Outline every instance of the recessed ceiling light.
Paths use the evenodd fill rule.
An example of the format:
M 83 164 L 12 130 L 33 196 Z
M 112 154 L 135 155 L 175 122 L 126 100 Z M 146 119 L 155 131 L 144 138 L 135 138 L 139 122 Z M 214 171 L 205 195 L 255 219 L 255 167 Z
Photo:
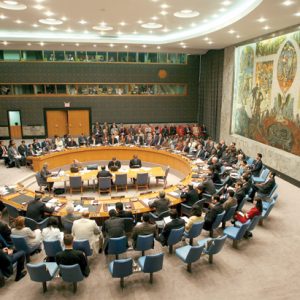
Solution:
M 31 43 L 27 43 L 27 46 L 31 46 L 32 44 Z
M 99 26 L 93 26 L 94 31 L 95 30 L 104 31 L 108 31 L 113 30 L 113 27 L 109 26 L 105 24 L 104 26 L 103 24 Z
M 281 3 L 284 4 L 282 5 L 288 6 L 292 5 L 294 2 L 295 1 L 287 0 Z
M 64 16 L 60 19 L 63 21 L 67 21 L 67 17 Z
M 50 11 L 48 11 L 44 13 L 45 15 L 49 17 L 54 15 L 54 13 Z
M 40 3 L 44 2 L 46 0 L 35 0 L 35 2 Z
M 101 31 L 100 34 L 101 35 L 105 35 L 107 33 L 105 31 Z
M 5 45 L 8 45 L 8 43 L 9 42 L 5 41 L 4 40 L 3 45 L 7 46 Z
M 2 14 L 0 15 L 0 19 L 4 20 L 4 19 L 8 18 L 4 15 Z
M 59 25 L 63 23 L 61 20 L 52 18 L 48 18 L 46 19 L 40 19 L 39 22 L 43 24 L 52 25 Z
M 88 30 L 84 30 L 84 34 L 88 34 L 90 32 Z
M 227 9 L 223 7 L 219 9 L 219 12 L 223 12 L 227 11 Z
M 38 4 L 36 5 L 35 5 L 32 7 L 38 10 L 41 10 L 45 8 L 44 6 Z
M 78 48 L 80 44 L 78 43 L 75 44 Z
M 179 18 L 191 18 L 199 16 L 200 13 L 197 11 L 186 9 L 187 10 L 182 10 L 174 13 L 174 17 L 175 16 Z
M 137 22 L 138 24 L 142 24 L 144 22 L 142 20 L 138 20 Z
M 150 0 L 153 2 L 158 2 L 160 0 Z
M 149 34 L 153 34 L 153 31 L 151 30 L 150 29 Z
M 158 49 L 161 49 L 161 47 L 159 46 L 155 47 Z
M 202 40 L 207 41 L 209 40 L 209 37 L 206 37 Z
M 298 12 L 294 14 L 295 16 L 300 17 L 300 12 Z
M 208 19 L 205 19 L 201 22 L 206 23 L 208 22 Z
M 182 46 L 183 45 L 185 45 L 185 43 L 183 42 L 178 43 Z
M 120 30 L 119 32 L 118 30 L 117 35 L 122 35 L 123 34 Z
M 196 23 L 191 23 L 190 25 L 191 27 L 195 27 L 196 25 Z
M 168 14 L 168 12 L 163 10 L 163 11 L 160 12 L 160 14 L 164 16 Z
M 147 48 L 147 45 L 142 45 L 143 48 Z
M 136 31 L 134 31 L 133 34 L 138 34 L 138 32 Z
M 171 30 L 167 28 L 165 28 L 161 30 L 164 32 L 169 32 Z
M 82 24 L 83 25 L 87 23 L 87 21 L 86 21 L 82 19 L 82 21 L 81 19 L 78 23 Z
M 184 28 L 180 26 L 176 28 L 179 30 L 182 30 Z
M 227 32 L 231 34 L 235 33 L 235 31 L 231 29 L 232 30 L 230 30 Z
M 49 26 L 51 27 L 47 28 L 51 31 L 53 31 L 57 30 L 57 28 L 53 26 Z
M 128 47 L 128 45 L 124 45 L 124 48 L 127 49 Z
M 259 17 L 261 18 L 257 19 L 258 22 L 262 23 L 266 21 L 267 19 L 263 17 Z
M 267 30 L 271 28 L 267 25 L 262 28 L 265 30 Z
M 70 28 L 69 28 L 65 31 L 70 33 L 74 31 Z
M 36 28 L 40 26 L 37 24 L 34 24 L 31 26 Z
M 16 1 L 0 1 L 0 7 L 4 9 L 11 10 L 24 10 L 28 7 L 24 4 L 20 3 Z
M 114 44 L 113 44 L 108 45 L 112 48 L 113 46 L 114 48 Z
M 144 28 L 153 29 L 157 29 L 162 27 L 162 25 L 157 23 L 147 23 L 140 25 Z
M 15 23 L 20 24 L 24 23 L 22 20 L 18 19 L 15 21 Z
M 188 47 L 185 45 L 183 45 L 182 48 L 184 48 L 184 49 Z
M 212 18 L 218 18 L 220 16 L 218 14 L 214 14 L 213 16 L 212 14 Z
M 169 5 L 167 4 L 162 4 L 159 6 L 163 9 L 169 8 Z
M 231 4 L 231 1 L 223 1 L 221 4 L 225 6 L 227 6 Z
M 120 22 L 119 25 L 124 26 L 127 24 L 124 22 Z
M 98 46 L 95 44 L 93 44 L 93 47 L 96 48 Z
M 208 44 L 213 44 L 213 41 L 208 41 Z
M 240 35 L 236 35 L 236 38 L 239 39 L 240 37 Z
M 150 18 L 155 21 L 159 19 L 158 18 L 157 16 L 154 16 Z
M 44 42 L 40 42 L 40 46 L 44 46 L 45 45 Z

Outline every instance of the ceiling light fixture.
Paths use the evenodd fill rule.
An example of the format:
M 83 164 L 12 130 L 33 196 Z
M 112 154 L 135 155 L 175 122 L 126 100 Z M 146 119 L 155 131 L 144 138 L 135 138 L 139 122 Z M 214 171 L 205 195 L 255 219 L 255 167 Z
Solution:
M 287 0 L 281 3 L 285 6 L 289 6 L 293 4 L 294 2 L 295 1 Z
M 179 30 L 182 30 L 183 28 L 184 27 L 180 26 L 176 28 Z
M 163 33 L 164 31 L 165 33 L 170 31 L 170 29 L 166 28 L 162 29 Z
M 5 45 L 8 45 L 8 43 L 9 42 L 5 41 L 4 40 L 3 45 L 7 46 Z
M 0 7 L 4 9 L 11 10 L 23 10 L 27 9 L 27 6 L 24 4 L 20 3 L 16 1 L 0 1 Z
M 114 48 L 114 44 L 113 44 L 108 45 L 112 48 L 113 46 Z
M 142 20 L 138 20 L 137 22 L 138 24 L 142 24 L 144 22 Z
M 74 31 L 70 28 L 69 28 L 65 31 L 69 33 L 73 32 Z
M 142 45 L 143 48 L 147 48 L 147 45 Z
M 266 21 L 267 19 L 263 17 L 259 17 L 261 18 L 257 19 L 258 22 L 262 23 Z
M 234 34 L 236 32 L 232 29 L 227 32 L 230 34 Z
M 158 18 L 157 16 L 154 16 L 150 18 L 155 21 L 159 19 Z
M 169 8 L 169 5 L 167 4 L 162 4 L 159 6 L 163 9 Z
M 125 45 L 124 48 L 127 49 L 128 47 L 128 45 Z
M 300 17 L 300 12 L 298 12 L 294 14 L 295 16 Z M 1 19 L 1 15 L 0 17 Z
M 213 41 L 208 41 L 208 44 L 213 44 Z
M 191 18 L 196 17 L 200 15 L 201 14 L 197 11 L 186 9 L 187 10 L 182 10 L 174 13 L 174 16 L 180 18 Z
M 93 47 L 96 48 L 98 46 L 95 44 L 93 44 Z
M 231 3 L 231 1 L 223 1 L 221 4 L 225 6 L 229 6 Z
M 80 44 L 78 43 L 75 44 L 78 48 Z
M 119 25 L 124 26 L 127 24 L 124 22 L 120 22 Z
M 51 31 L 53 31 L 57 30 L 57 28 L 53 26 L 49 26 L 51 27 L 47 28 Z
M 136 31 L 134 31 L 133 34 L 138 34 L 138 32 Z
M 108 31 L 113 30 L 113 27 L 109 26 L 104 23 L 100 23 L 102 24 L 99 26 L 93 26 L 92 28 L 95 30 L 104 31 Z
M 64 15 L 61 19 L 63 21 L 67 21 L 67 19 Z
M 4 20 L 4 19 L 8 18 L 4 15 L 2 14 L 0 15 L 0 19 Z
M 27 46 L 31 46 L 32 44 L 31 43 L 27 43 Z
M 86 21 L 82 19 L 82 21 L 81 19 L 78 23 L 82 24 L 83 25 L 87 23 L 87 21 Z
M 47 18 L 45 19 L 40 19 L 39 22 L 43 24 L 52 25 L 59 25 L 63 24 L 63 21 L 62 21 L 58 19 L 51 18 Z
M 35 28 L 39 27 L 39 25 L 35 23 L 36 24 L 34 24 L 31 26 Z
M 45 8 L 44 6 L 37 4 L 39 5 L 35 5 L 32 7 L 38 10 L 41 10 Z
M 155 47 L 158 49 L 161 49 L 161 47 L 159 46 Z
M 146 24 L 142 24 L 141 27 L 149 29 L 157 29 L 162 27 L 163 25 L 156 23 L 144 23 Z
M 262 28 L 265 30 L 267 30 L 271 28 L 267 25 Z
M 20 24 L 24 23 L 22 20 L 18 19 L 15 21 L 15 23 Z
M 46 16 L 50 17 L 54 15 L 54 13 L 50 11 L 48 11 L 44 13 Z
M 236 35 L 236 38 L 239 39 L 240 37 L 240 35 Z
M 44 47 L 43 46 L 45 45 L 44 42 L 40 42 L 40 46 Z
M 168 12 L 163 10 L 163 11 L 160 12 L 161 15 L 165 16 L 169 13 Z

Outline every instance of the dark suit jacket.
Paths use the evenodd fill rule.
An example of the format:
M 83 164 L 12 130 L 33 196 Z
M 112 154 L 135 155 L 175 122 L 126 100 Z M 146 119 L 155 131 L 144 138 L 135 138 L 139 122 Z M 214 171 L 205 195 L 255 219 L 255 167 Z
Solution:
M 0 233 L 3 238 L 8 244 L 12 244 L 12 241 L 10 236 L 11 234 L 11 230 L 7 224 L 3 222 L 0 221 Z
M 79 264 L 82 274 L 87 278 L 90 272 L 90 271 L 86 257 L 82 251 L 78 250 L 70 249 L 71 250 L 67 249 L 56 254 L 56 261 L 59 266 L 61 264 L 66 265 L 70 265 Z
M 20 146 L 19 144 L 18 151 L 19 152 L 21 156 L 26 157 L 27 153 L 27 147 L 25 144 L 23 147 L 22 143 Z
M 121 210 L 123 211 L 119 211 L 117 214 L 118 217 L 121 218 L 132 218 L 133 220 L 133 215 L 131 211 Z
M 155 213 L 156 215 L 160 215 L 163 212 L 168 211 L 170 202 L 168 198 L 160 198 L 156 200 L 153 203 L 149 203 L 149 207 L 151 208 L 155 208 Z
M 181 197 L 186 199 L 186 201 L 184 203 L 189 206 L 191 206 L 199 200 L 199 196 L 198 192 L 194 189 L 190 190 L 188 192 L 184 193 L 181 194 Z
M 134 159 L 130 160 L 130 162 L 129 167 L 132 168 L 138 168 L 142 167 L 142 163 L 140 159 Z
M 39 201 L 33 201 L 28 204 L 28 205 L 26 213 L 26 217 L 28 217 L 38 222 L 40 222 L 43 220 L 45 211 L 46 212 L 51 214 L 54 210 L 54 208 L 48 208 L 43 202 Z
M 10 277 L 13 273 L 13 267 L 11 261 L 6 253 L 3 252 L 2 247 L 0 247 L 0 280 L 2 276 Z
M 111 170 L 112 168 L 117 169 L 115 168 L 120 169 L 121 167 L 121 162 L 117 160 L 115 161 L 110 161 L 108 164 L 108 169 Z M 114 169 L 113 171 L 115 171 Z
M 133 244 L 133 248 L 137 247 L 136 246 L 136 242 L 138 235 L 146 235 L 153 234 L 154 237 L 156 237 L 157 231 L 156 225 L 151 224 L 146 222 L 143 222 L 143 223 L 134 227 L 132 234 Z
M 105 237 L 109 238 L 112 237 L 114 238 L 123 236 L 124 234 L 124 221 L 122 218 L 116 217 L 112 217 L 105 221 L 102 227 L 102 231 Z
M 269 178 L 262 186 L 258 186 L 258 191 L 263 194 L 269 194 L 272 190 L 274 187 L 276 183 L 274 178 Z
M 259 176 L 260 173 L 263 166 L 262 161 L 260 160 L 256 161 L 258 160 L 255 160 L 252 167 L 251 171 L 252 175 L 256 177 Z
M 102 177 L 112 177 L 112 175 L 109 171 L 105 170 L 102 170 L 98 172 L 97 177 L 97 178 Z
M 183 219 L 177 218 L 178 219 L 173 219 L 172 221 L 165 225 L 162 232 L 160 236 L 160 239 L 162 243 L 162 245 L 167 245 L 167 241 L 172 229 L 178 229 L 185 226 L 185 222 Z
M 199 190 L 200 188 L 202 192 L 205 193 L 212 195 L 216 193 L 216 189 L 213 182 L 211 178 L 207 178 L 207 179 L 203 181 L 203 182 L 199 184 Z
M 240 204 L 242 200 L 243 200 L 245 196 L 245 192 L 243 188 L 240 189 L 235 192 L 235 195 L 234 195 L 237 200 L 238 204 Z
M 206 213 L 205 218 L 205 224 L 204 229 L 209 230 L 211 230 L 210 229 L 218 214 L 222 213 L 224 210 L 224 209 L 221 203 L 218 203 Z

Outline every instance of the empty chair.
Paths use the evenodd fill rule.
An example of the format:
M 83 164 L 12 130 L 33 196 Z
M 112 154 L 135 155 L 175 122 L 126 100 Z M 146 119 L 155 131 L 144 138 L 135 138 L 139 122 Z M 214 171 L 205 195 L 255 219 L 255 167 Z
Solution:
M 119 257 L 119 254 L 123 253 L 127 251 L 127 238 L 124 236 L 116 238 L 110 238 L 108 244 L 108 254 L 111 254 L 116 255 L 116 259 L 120 258 Z
M 10 219 L 14 219 L 18 217 L 20 213 L 20 211 L 13 206 L 10 205 L 6 203 L 4 204 L 7 210 L 7 212 L 9 216 Z
M 99 193 L 103 192 L 107 193 L 108 191 L 111 195 L 111 178 L 109 177 L 99 177 L 98 180 L 98 187 Z
M 63 265 L 61 264 L 59 265 L 61 278 L 66 282 L 74 284 L 73 285 L 73 292 L 75 293 L 77 290 L 77 282 L 83 281 L 84 277 L 81 271 L 79 264 L 69 265 Z
M 55 260 L 56 254 L 61 251 L 63 250 L 61 244 L 59 240 L 55 240 L 51 241 L 44 240 L 43 242 L 45 254 L 46 254 L 47 258 L 48 259 L 52 261 L 53 260 Z
M 155 254 L 151 255 L 143 256 L 138 259 L 138 263 L 141 268 L 141 271 L 144 273 L 149 273 L 150 275 L 150 282 L 152 285 L 153 281 L 153 273 L 157 272 L 161 270 L 163 265 L 163 260 L 164 254 L 162 253 L 158 253 L 160 254 Z
M 272 197 L 272 196 L 278 187 L 278 186 L 276 183 L 275 185 L 269 194 L 263 194 L 259 192 L 257 192 L 257 197 L 263 199 L 263 200 L 267 198 L 267 199 Z
M 41 230 L 47 227 L 48 222 L 49 218 L 46 218 L 40 222 L 36 222 L 36 221 L 30 218 L 26 217 L 25 218 L 25 226 L 30 228 L 33 231 L 37 229 L 39 229 Z
M 254 161 L 254 159 L 250 157 L 249 156 L 246 160 L 248 165 L 251 165 Z
M 184 231 L 184 227 L 183 227 L 176 229 L 172 229 L 169 236 L 167 242 L 168 247 L 169 245 L 169 253 L 172 254 L 173 252 L 173 245 L 181 241 Z
M 251 233 L 259 222 L 262 217 L 261 215 L 257 216 L 254 216 L 256 217 L 252 218 L 251 222 L 246 232 L 245 237 L 247 238 L 253 235 L 251 234 L 250 236 L 249 233 Z
M 93 253 L 93 251 L 90 246 L 89 240 L 74 240 L 73 245 L 73 249 L 76 250 L 80 250 L 84 252 L 87 257 L 92 255 Z
M 263 183 L 267 180 L 268 174 L 269 176 L 270 170 L 268 168 L 264 168 L 261 173 L 260 176 L 257 177 L 253 176 L 252 177 L 252 181 L 255 183 Z
M 26 256 L 26 261 L 29 262 L 30 260 L 30 255 L 34 254 L 39 248 L 40 250 L 40 245 L 36 245 L 32 247 L 28 246 L 28 245 L 24 237 L 21 236 L 11 235 L 11 238 L 15 247 L 17 251 L 22 250 L 25 252 Z
M 145 251 L 148 250 L 152 249 L 154 245 L 154 238 L 153 234 L 148 234 L 150 235 L 138 235 L 136 242 L 135 250 L 140 251 L 142 251 L 142 256 L 146 255 L 145 254 Z
M 127 174 L 116 174 L 115 181 L 114 183 L 116 192 L 118 192 L 118 188 L 121 189 L 126 189 L 127 192 Z
M 218 190 L 226 185 L 230 178 L 230 176 L 225 177 L 227 178 L 221 179 L 222 183 L 218 184 L 216 182 L 215 186 L 217 190 L 218 195 L 219 194 Z
M 133 273 L 133 262 L 132 258 L 128 258 L 126 259 L 115 260 L 113 261 L 109 264 L 109 270 L 113 278 L 120 278 L 120 284 L 121 288 L 124 288 L 124 278 L 127 277 Z
M 80 176 L 71 176 L 69 177 L 69 181 L 70 187 L 69 185 L 70 191 L 71 196 L 73 192 L 75 190 L 79 190 L 82 195 L 83 191 L 83 186 L 82 177 Z
M 189 217 L 190 217 L 192 210 L 192 206 L 190 206 L 184 203 L 181 203 L 181 215 L 185 215 Z M 205 202 L 208 200 L 204 198 L 205 199 L 201 199 L 196 202 L 195 202 L 193 206 L 203 206 L 204 202 Z
M 266 209 L 264 208 L 263 207 L 262 215 L 259 221 L 259 224 L 262 225 L 263 225 L 264 220 L 268 217 L 275 204 L 275 200 L 273 200 Z
M 185 263 L 187 264 L 187 271 L 190 272 L 191 272 L 191 266 L 195 261 L 199 260 L 205 246 L 206 245 L 196 246 L 187 245 L 187 246 L 182 247 L 175 250 L 175 254 Z
M 164 185 L 163 187 L 165 188 L 167 184 L 167 177 L 170 169 L 170 165 L 169 167 L 168 165 L 165 171 L 165 175 L 163 176 L 159 176 L 155 177 L 156 179 L 156 184 L 160 183 L 159 182 L 159 181 L 163 181 Z
M 265 210 L 267 210 L 270 204 L 274 201 L 274 205 L 275 205 L 278 199 L 278 195 L 279 196 L 277 192 L 276 194 L 272 194 L 274 195 L 270 198 L 270 201 L 262 201 L 264 211 Z
M 48 185 L 46 181 L 42 178 L 40 172 L 37 172 L 35 175 L 36 181 L 41 191 L 43 187 L 48 187 Z
M 224 229 L 226 225 L 226 222 L 232 219 L 237 209 L 237 206 L 239 205 L 235 205 L 231 207 L 226 211 L 222 221 L 222 228 Z
M 249 198 L 246 196 L 245 196 L 242 201 L 238 204 L 238 206 L 236 210 L 239 211 L 241 211 L 244 205 Z
M 193 238 L 198 237 L 201 233 L 204 223 L 205 222 L 196 222 L 198 223 L 194 223 L 188 232 L 184 232 L 184 237 L 189 238 L 190 240 L 190 244 L 192 247 L 193 243 Z
M 241 227 L 230 226 L 230 227 L 225 228 L 224 233 L 226 235 L 233 240 L 233 247 L 236 248 L 238 247 L 238 243 L 244 236 L 250 224 L 251 220 L 248 220 L 247 222 L 241 225 Z
M 136 187 L 137 191 L 140 187 L 143 188 L 149 188 L 149 174 L 147 173 L 139 173 L 137 174 L 136 183 Z
M 223 219 L 226 212 L 224 210 L 223 212 L 217 215 L 215 220 L 212 225 L 210 232 L 210 237 L 213 237 L 213 231 L 218 228 Z
M 213 256 L 221 251 L 225 243 L 227 236 L 228 235 L 223 235 L 223 236 L 211 239 L 210 238 L 198 241 L 198 245 L 201 246 L 205 246 L 205 245 L 209 240 L 209 244 L 211 244 L 203 250 L 203 253 L 209 255 L 209 263 L 213 263 Z
M 34 264 L 28 263 L 27 265 L 27 269 L 30 277 L 32 281 L 38 282 L 42 282 L 43 286 L 43 292 L 45 293 L 47 290 L 47 281 L 51 281 L 54 277 L 55 276 L 57 271 L 58 271 L 58 265 L 54 262 L 46 263 L 45 262 L 41 263 Z

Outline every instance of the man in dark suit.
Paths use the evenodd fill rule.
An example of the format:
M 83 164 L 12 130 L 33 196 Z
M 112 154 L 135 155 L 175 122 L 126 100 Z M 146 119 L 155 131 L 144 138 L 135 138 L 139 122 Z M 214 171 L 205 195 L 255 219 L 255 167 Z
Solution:
M 26 145 L 24 140 L 22 140 L 20 145 L 18 147 L 18 151 L 22 157 L 22 161 L 26 162 L 24 161 L 26 161 L 26 157 L 27 155 L 28 149 Z
M 158 239 L 163 246 L 167 246 L 168 245 L 167 242 L 172 229 L 178 229 L 185 226 L 185 222 L 184 220 L 179 218 L 176 209 L 171 209 L 170 212 L 171 221 L 165 225 L 161 233 L 158 238 Z
M 142 223 L 134 227 L 132 234 L 133 246 L 134 249 L 136 246 L 136 242 L 139 235 L 148 235 L 153 234 L 153 235 L 155 238 L 157 234 L 157 230 L 156 225 L 150 223 L 150 217 L 149 213 L 144 213 L 142 217 Z
M 98 180 L 100 177 L 108 177 L 112 178 L 112 175 L 108 170 L 107 171 L 105 166 L 101 166 L 101 171 L 98 172 L 97 176 Z
M 112 238 L 121 237 L 125 235 L 124 226 L 124 220 L 121 218 L 117 217 L 117 213 L 115 209 L 111 209 L 110 211 L 109 209 L 109 219 L 105 221 L 102 227 L 102 232 L 105 239 L 104 242 L 104 252 L 107 256 L 108 252 L 108 246 L 109 238 Z
M 252 199 L 251 203 L 252 202 L 257 191 L 258 192 L 266 196 L 270 194 L 276 184 L 275 179 L 276 173 L 274 172 L 270 172 L 267 180 L 263 183 L 258 183 L 253 185 L 251 194 L 248 196 Z
M 234 195 L 237 200 L 238 206 L 241 203 L 245 196 L 245 191 L 243 187 L 243 183 L 241 181 L 237 181 L 235 185 L 235 195 Z
M 109 161 L 108 165 L 108 169 L 113 172 L 119 170 L 121 167 L 121 163 L 120 161 L 115 158 L 117 157 L 113 157 L 111 161 Z
M 30 218 L 36 221 L 37 222 L 41 222 L 44 218 L 44 213 L 49 213 L 51 214 L 54 210 L 54 208 L 50 207 L 52 208 L 47 207 L 46 204 L 41 201 L 42 195 L 41 193 L 36 193 L 33 201 L 29 202 L 28 207 L 27 205 L 26 217 Z
M 129 167 L 132 168 L 140 168 L 142 167 L 142 163 L 140 159 L 139 159 L 137 155 L 134 155 L 132 160 L 130 160 Z
M 252 175 L 256 177 L 259 176 L 263 166 L 262 159 L 262 155 L 261 153 L 257 153 L 257 155 L 256 159 L 250 167 Z
M 11 230 L 9 226 L 3 221 L 1 220 L 2 218 L 2 213 L 0 210 L 0 234 L 7 244 L 12 244 L 12 241 L 10 236 L 11 234 Z
M 50 192 L 54 184 L 54 182 L 47 182 L 47 178 L 52 176 L 52 174 L 48 169 L 48 163 L 44 163 L 42 168 L 40 172 L 40 175 L 43 182 L 43 184 L 47 184 L 49 190 Z
M 200 191 L 200 198 L 203 193 L 205 193 L 211 195 L 215 194 L 216 193 L 216 189 L 214 184 L 212 180 L 208 175 L 205 180 L 197 186 Z
M 209 210 L 206 214 L 205 217 L 205 221 L 203 227 L 204 230 L 210 231 L 215 220 L 218 214 L 222 213 L 224 210 L 222 203 L 221 204 L 219 195 L 213 195 L 212 198 L 211 202 L 209 205 Z
M 193 206 L 193 204 L 194 204 L 199 200 L 199 196 L 198 192 L 194 188 L 193 184 L 189 184 L 188 186 L 188 190 L 183 191 L 181 194 L 181 198 L 185 199 L 184 203 L 189 206 Z
M 33 141 L 32 145 L 34 150 L 36 151 L 40 151 L 42 149 L 41 145 L 38 141 L 38 140 L 34 138 Z
M 8 151 L 7 146 L 4 145 L 2 140 L 1 142 L 0 140 L 0 159 L 3 159 L 6 166 L 8 164 L 9 160 L 8 155 Z
M 161 213 L 169 210 L 170 199 L 169 201 L 169 199 L 165 197 L 165 193 L 164 191 L 160 191 L 159 194 L 159 198 L 151 203 L 149 203 L 149 207 L 155 209 L 155 212 L 154 212 L 157 216 L 161 214 Z
M 131 211 L 125 211 L 123 205 L 123 203 L 122 202 L 118 202 L 115 204 L 117 215 L 117 217 L 122 218 L 132 218 L 133 220 L 133 215 Z
M 73 249 L 73 236 L 70 234 L 65 234 L 64 236 L 64 240 L 65 250 L 57 253 L 56 257 L 56 261 L 58 265 L 62 264 L 63 265 L 70 265 L 79 264 L 82 274 L 86 277 L 88 277 L 90 270 L 89 268 L 87 259 L 83 251 Z

